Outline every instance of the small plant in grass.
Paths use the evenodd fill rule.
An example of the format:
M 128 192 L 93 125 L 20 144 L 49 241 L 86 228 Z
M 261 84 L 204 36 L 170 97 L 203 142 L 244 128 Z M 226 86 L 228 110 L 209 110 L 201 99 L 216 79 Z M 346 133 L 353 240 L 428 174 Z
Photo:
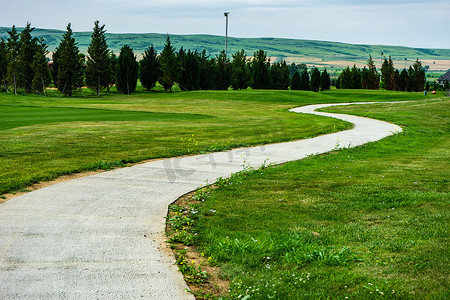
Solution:
M 200 266 L 197 266 L 194 261 L 189 262 L 185 255 L 187 250 L 180 250 L 175 252 L 176 262 L 180 270 L 185 277 L 186 281 L 196 285 L 200 285 L 208 281 L 209 276 L 206 271 L 203 271 Z
M 184 146 L 186 147 L 187 153 L 192 153 L 196 150 L 199 143 L 198 140 L 195 139 L 194 134 L 192 134 L 191 137 L 187 138 L 181 138 L 181 140 Z

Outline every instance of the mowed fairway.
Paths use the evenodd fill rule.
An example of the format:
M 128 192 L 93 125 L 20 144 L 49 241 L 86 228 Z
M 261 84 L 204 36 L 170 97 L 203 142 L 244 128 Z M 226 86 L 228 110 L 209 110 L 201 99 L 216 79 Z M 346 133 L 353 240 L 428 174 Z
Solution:
M 403 133 L 363 146 L 314 157 L 240 175 L 210 191 L 199 213 L 195 228 L 199 235 L 198 248 L 223 269 L 223 277 L 231 281 L 231 299 L 240 298 L 250 295 L 250 299 L 348 299 L 375 299 L 382 298 L 405 299 L 449 299 L 450 259 L 449 225 L 450 221 L 450 134 L 450 101 L 441 99 L 392 104 L 375 104 L 363 106 L 326 108 L 326 111 L 354 114 L 393 122 L 403 127 Z
M 299 139 L 348 128 L 350 124 L 327 118 L 289 113 L 288 109 L 306 104 L 336 102 L 402 100 L 423 98 L 418 94 L 360 91 L 332 91 L 324 93 L 282 91 L 242 91 L 173 93 L 141 92 L 128 96 L 115 93 L 97 98 L 86 92 L 71 98 L 61 98 L 49 91 L 48 97 L 24 95 L 15 96 L 0 93 L 0 194 L 24 188 L 36 182 L 53 179 L 61 175 L 91 170 L 110 168 L 149 159 L 212 151 L 218 151 L 235 147 Z

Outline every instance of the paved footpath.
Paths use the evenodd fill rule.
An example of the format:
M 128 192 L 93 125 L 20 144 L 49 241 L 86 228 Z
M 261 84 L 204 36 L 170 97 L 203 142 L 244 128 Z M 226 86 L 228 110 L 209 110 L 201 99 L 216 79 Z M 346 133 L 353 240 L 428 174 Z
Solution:
M 0 299 L 195 299 L 186 291 L 187 287 L 174 262 L 174 258 L 165 247 L 164 228 L 168 205 L 184 194 L 208 183 L 213 183 L 219 176 L 228 176 L 233 172 L 242 170 L 245 161 L 248 166 L 258 167 L 267 160 L 272 164 L 301 159 L 308 155 L 330 151 L 336 147 L 351 147 L 378 140 L 402 130 L 398 126 L 381 121 L 353 116 L 312 112 L 317 108 L 331 105 L 325 104 L 297 108 L 290 110 L 299 113 L 311 113 L 343 119 L 356 124 L 353 129 L 305 140 L 247 148 L 237 149 L 226 152 L 160 160 L 102 173 L 53 185 L 15 198 L 0 206 Z

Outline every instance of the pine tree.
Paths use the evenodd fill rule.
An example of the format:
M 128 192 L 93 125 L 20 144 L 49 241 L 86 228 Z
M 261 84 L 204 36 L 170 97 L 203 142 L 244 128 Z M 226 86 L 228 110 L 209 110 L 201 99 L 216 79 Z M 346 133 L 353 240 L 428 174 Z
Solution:
M 290 82 L 290 75 L 289 68 L 286 63 L 285 61 L 277 63 L 276 63 L 271 66 L 270 71 L 271 76 L 273 84 L 273 88 L 279 90 L 286 90 L 289 88 Z
M 371 55 L 369 55 L 369 58 L 367 62 L 368 70 L 368 79 L 367 88 L 370 89 L 378 89 L 379 87 L 379 74 L 376 69 L 376 67 Z
M 115 84 L 116 80 L 116 72 L 117 60 L 117 56 L 111 51 L 108 57 L 109 61 L 109 65 L 110 73 L 111 74 L 109 83 L 107 87 L 107 91 L 108 93 L 110 92 L 110 88 Z
M 6 91 L 8 90 L 7 77 L 7 63 L 8 65 L 7 56 L 7 48 L 5 40 L 2 37 L 0 40 L 0 91 L 2 90 Z
M 303 69 L 303 70 L 300 74 L 300 82 L 299 89 L 302 90 L 310 90 L 310 83 L 308 71 L 307 69 Z
M 339 83 L 339 88 L 342 89 L 351 89 L 352 87 L 352 83 L 351 72 L 349 66 L 347 66 L 346 69 L 343 70 L 338 79 Z
M 25 89 L 26 94 L 32 92 L 32 81 L 34 77 L 33 69 L 33 65 L 34 57 L 38 49 L 38 43 L 37 39 L 32 37 L 32 31 L 36 28 L 32 28 L 29 22 L 20 34 L 20 38 L 19 45 L 20 48 L 19 53 L 19 74 L 20 72 L 19 80 L 17 80 L 18 87 Z
M 179 77 L 178 84 L 183 91 L 190 90 L 188 91 L 196 90 L 200 89 L 200 66 L 199 57 L 197 52 L 193 52 L 190 50 L 186 53 L 182 46 L 177 55 L 178 59 L 181 63 L 182 69 Z
M 138 64 L 136 58 L 132 49 L 129 45 L 124 45 L 121 49 L 116 68 L 116 87 L 118 91 L 124 94 L 130 95 L 135 91 L 137 83 L 138 75 Z
M 149 48 L 145 49 L 142 60 L 140 61 L 139 68 L 139 76 L 141 83 L 148 91 L 152 89 L 156 84 L 159 78 L 160 74 L 160 69 L 159 56 L 158 58 L 157 53 L 152 44 Z
M 163 51 L 162 51 L 160 56 L 161 78 L 161 83 L 166 91 L 168 90 L 172 91 L 172 87 L 177 81 L 179 77 L 182 68 L 181 64 L 176 55 L 175 48 L 171 44 L 170 38 L 171 37 L 167 36 Z
M 37 50 L 34 56 L 33 63 L 32 67 L 34 76 L 32 82 L 32 86 L 33 90 L 37 93 L 45 93 L 45 88 L 49 85 L 51 80 L 50 73 L 49 68 L 48 70 L 46 55 L 48 54 L 47 50 L 47 46 L 41 38 L 40 42 L 37 46 Z
M 83 81 L 82 66 L 79 55 L 79 50 L 71 29 L 71 24 L 69 23 L 60 43 L 57 49 L 56 61 L 58 70 L 57 75 L 58 89 L 65 95 L 71 97 L 75 88 L 81 88 Z M 54 62 L 55 60 L 55 54 L 54 56 Z
M 291 84 L 291 90 L 300 90 L 300 74 L 297 72 L 295 72 L 292 77 Z
M 400 73 L 399 79 L 398 82 L 398 90 L 401 91 L 407 91 L 408 87 L 408 71 L 405 69 L 403 69 Z
M 408 80 L 407 91 L 410 92 L 414 91 L 414 88 L 416 80 L 416 75 L 412 66 L 410 66 L 408 70 Z
M 108 87 L 112 77 L 111 72 L 109 55 L 110 51 L 107 44 L 105 25 L 99 26 L 99 21 L 95 21 L 92 35 L 91 36 L 91 41 L 87 51 L 88 54 L 86 66 L 86 84 L 99 98 L 101 90 Z
M 354 89 L 360 89 L 362 88 L 361 75 L 361 71 L 354 65 L 350 72 L 351 82 L 351 88 Z
M 390 90 L 395 90 L 395 85 L 393 79 L 395 69 L 391 58 L 389 55 L 389 59 L 388 61 L 385 57 L 384 59 L 381 70 L 382 76 L 382 81 L 384 82 L 385 88 L 385 89 Z
M 328 74 L 326 69 L 323 69 L 325 70 L 321 73 L 320 82 L 320 91 L 329 90 L 331 85 L 331 80 L 329 74 Z
M 251 87 L 254 89 L 267 89 L 271 87 L 271 79 L 269 71 L 270 67 L 270 60 L 268 60 L 266 52 L 261 49 L 256 51 L 250 64 L 251 80 Z
M 319 68 L 313 67 L 311 71 L 310 88 L 310 90 L 314 92 L 318 92 L 320 87 L 320 71 L 317 69 Z
M 204 49 L 198 57 L 199 64 L 200 82 L 200 89 L 205 90 L 214 90 L 216 87 L 215 83 L 216 81 L 216 71 L 215 67 L 216 67 L 214 59 L 212 59 L 206 54 L 206 50 Z
M 246 54 L 243 49 L 232 55 L 233 59 L 231 66 L 232 70 L 231 81 L 231 85 L 234 90 L 243 89 L 247 89 L 249 82 L 250 78 L 249 73 L 247 62 Z
M 425 72 L 422 66 L 422 63 L 417 58 L 413 65 L 414 74 L 414 78 L 415 80 L 413 89 L 415 92 L 422 91 L 423 91 L 425 83 Z
M 15 95 L 17 95 L 17 91 L 18 83 L 20 75 L 19 70 L 19 50 L 20 52 L 19 36 L 14 25 L 11 30 L 12 31 L 7 31 L 9 36 L 7 40 L 6 46 L 7 50 L 7 76 L 8 86 L 12 87 Z
M 216 56 L 217 72 L 217 79 L 216 77 L 217 84 L 217 88 L 220 90 L 226 90 L 230 87 L 231 83 L 231 64 L 229 59 L 228 59 L 224 50 L 222 50 L 220 54 Z

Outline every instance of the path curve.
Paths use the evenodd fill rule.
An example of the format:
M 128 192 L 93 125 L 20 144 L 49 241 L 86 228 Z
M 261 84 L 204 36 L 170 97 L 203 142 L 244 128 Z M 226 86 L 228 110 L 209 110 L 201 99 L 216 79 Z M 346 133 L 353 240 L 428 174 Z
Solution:
M 375 141 L 402 130 L 399 126 L 376 120 L 348 115 L 314 112 L 318 108 L 343 104 L 321 104 L 295 108 L 290 111 L 301 113 L 309 113 L 342 119 L 356 124 L 353 129 L 304 140 L 246 148 L 210 154 L 160 160 L 68 181 L 25 194 L 0 205 L 0 299 L 138 299 L 195 299 L 186 291 L 187 287 L 164 243 L 164 226 L 168 205 L 180 196 L 220 177 L 224 177 L 241 170 L 245 163 L 256 168 L 266 161 L 276 164 L 301 159 L 311 154 L 322 153 L 335 149 L 337 145 L 341 147 L 352 147 Z

